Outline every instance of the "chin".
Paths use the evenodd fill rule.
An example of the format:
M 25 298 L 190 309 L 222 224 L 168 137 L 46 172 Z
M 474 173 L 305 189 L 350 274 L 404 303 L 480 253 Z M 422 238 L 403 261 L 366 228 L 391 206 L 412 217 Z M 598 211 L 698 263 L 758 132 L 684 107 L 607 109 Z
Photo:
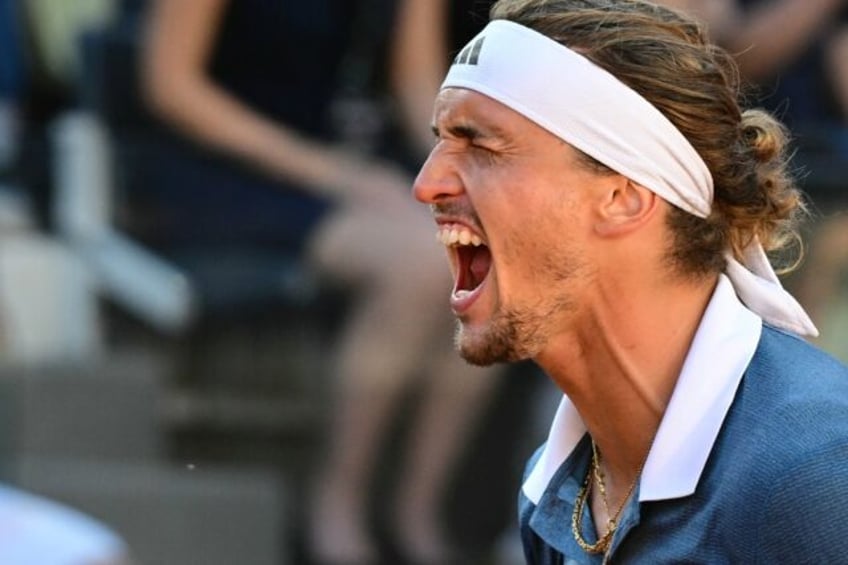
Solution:
M 513 328 L 509 326 L 502 328 L 489 328 L 485 330 L 472 330 L 458 321 L 455 337 L 455 345 L 461 357 L 470 364 L 483 367 L 490 366 L 497 363 L 517 362 L 530 357 L 522 353 L 520 348 L 516 347 L 516 343 Z

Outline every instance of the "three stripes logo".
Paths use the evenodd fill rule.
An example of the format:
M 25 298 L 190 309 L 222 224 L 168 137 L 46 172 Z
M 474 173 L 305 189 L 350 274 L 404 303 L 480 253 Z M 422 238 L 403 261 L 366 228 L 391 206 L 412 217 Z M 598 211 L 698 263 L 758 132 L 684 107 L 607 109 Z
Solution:
M 457 55 L 453 62 L 455 64 L 460 64 L 477 65 L 482 47 L 486 36 L 481 36 L 469 44 Z

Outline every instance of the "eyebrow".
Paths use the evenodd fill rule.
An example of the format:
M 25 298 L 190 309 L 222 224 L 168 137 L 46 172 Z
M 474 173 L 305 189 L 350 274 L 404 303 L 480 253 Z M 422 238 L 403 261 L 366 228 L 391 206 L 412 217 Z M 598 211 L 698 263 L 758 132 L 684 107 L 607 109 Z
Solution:
M 495 127 L 487 127 L 483 129 L 467 124 L 458 124 L 446 127 L 445 130 L 453 136 L 461 139 L 465 139 L 469 141 L 473 141 L 481 139 L 504 139 L 504 135 L 503 131 Z M 432 124 L 431 128 L 435 136 L 439 138 L 441 130 L 438 126 Z

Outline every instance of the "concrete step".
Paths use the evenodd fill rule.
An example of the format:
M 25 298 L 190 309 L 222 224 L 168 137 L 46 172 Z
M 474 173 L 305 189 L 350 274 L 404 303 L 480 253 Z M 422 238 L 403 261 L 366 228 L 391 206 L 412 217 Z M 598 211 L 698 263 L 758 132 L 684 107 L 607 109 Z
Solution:
M 159 420 L 160 392 L 166 367 L 151 355 L 127 351 L 90 362 L 39 367 L 0 367 L 0 449 L 11 457 L 17 454 L 113 459 L 126 461 L 147 460 L 159 457 L 163 451 Z

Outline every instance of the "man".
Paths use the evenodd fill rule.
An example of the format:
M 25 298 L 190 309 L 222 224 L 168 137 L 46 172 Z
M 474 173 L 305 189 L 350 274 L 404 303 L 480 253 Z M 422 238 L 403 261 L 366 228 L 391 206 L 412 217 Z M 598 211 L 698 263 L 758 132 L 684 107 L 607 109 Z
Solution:
M 415 197 L 430 204 L 455 277 L 450 303 L 458 322 L 457 347 L 469 362 L 482 365 L 531 357 L 565 393 L 545 446 L 531 459 L 520 499 L 520 522 L 528 563 L 838 562 L 848 556 L 848 369 L 797 337 L 818 333 L 801 306 L 782 288 L 766 255 L 790 244 L 803 204 L 787 173 L 785 131 L 768 113 L 738 108 L 735 66 L 728 55 L 707 42 L 701 27 L 680 14 L 637 0 L 501 0 L 492 8 L 492 22 L 457 55 L 435 103 L 434 123 L 437 142 L 415 183 Z

